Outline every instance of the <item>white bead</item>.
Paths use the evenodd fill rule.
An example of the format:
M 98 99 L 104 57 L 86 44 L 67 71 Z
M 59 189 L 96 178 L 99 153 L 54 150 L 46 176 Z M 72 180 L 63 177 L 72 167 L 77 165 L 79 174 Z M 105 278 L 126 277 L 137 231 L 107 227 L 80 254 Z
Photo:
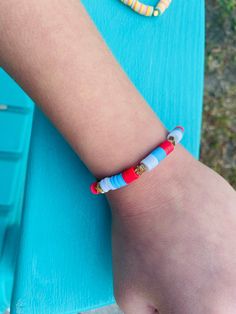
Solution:
M 140 162 L 144 164 L 148 171 L 150 171 L 156 167 L 159 163 L 157 159 L 154 155 L 150 154 Z
M 115 190 L 116 189 L 112 184 L 109 177 L 104 178 L 105 181 L 107 186 L 109 189 L 110 190 Z
M 176 144 L 180 142 L 183 137 L 183 132 L 177 128 L 175 129 L 168 134 L 167 139 L 169 139 L 169 137 L 174 137 L 175 142 Z
M 111 190 L 115 190 L 116 188 L 112 185 L 109 177 L 107 177 L 103 179 L 99 182 L 100 186 L 105 193 Z
M 106 179 L 105 177 L 104 179 L 103 179 L 99 182 L 100 186 L 105 193 L 109 191 L 110 189 L 106 182 L 105 178 Z

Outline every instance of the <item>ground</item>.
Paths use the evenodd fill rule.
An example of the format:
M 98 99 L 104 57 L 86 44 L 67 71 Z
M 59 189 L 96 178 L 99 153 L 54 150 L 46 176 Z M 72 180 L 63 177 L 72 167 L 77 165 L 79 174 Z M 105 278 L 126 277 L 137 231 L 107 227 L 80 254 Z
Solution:
M 206 45 L 205 68 L 205 81 L 204 104 L 201 155 L 201 160 L 219 173 L 224 177 L 236 188 L 236 0 L 208 0 L 206 4 Z

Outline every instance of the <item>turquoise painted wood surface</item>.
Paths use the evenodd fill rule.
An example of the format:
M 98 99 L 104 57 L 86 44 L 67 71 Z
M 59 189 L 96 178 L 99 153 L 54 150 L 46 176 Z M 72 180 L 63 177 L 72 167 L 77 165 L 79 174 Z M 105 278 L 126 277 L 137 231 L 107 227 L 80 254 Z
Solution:
M 22 203 L 24 191 L 26 173 L 26 169 L 33 113 L 32 101 L 4 71 L 0 68 L 0 314 L 9 307 L 14 276 L 14 272 L 16 261 L 21 215 Z
M 108 206 L 104 198 L 91 196 L 88 187 L 93 178 L 86 168 L 51 124 L 40 111 L 36 110 L 33 128 L 28 175 L 25 199 L 21 240 L 11 308 L 13 314 L 47 314 L 74 313 L 113 302 L 110 233 L 110 215 Z M 159 19 L 141 17 L 132 12 L 117 0 L 84 0 L 85 6 L 114 55 L 140 92 L 169 129 L 180 123 L 186 128 L 186 134 L 183 144 L 194 156 L 198 158 L 199 148 L 202 104 L 204 49 L 204 2 L 200 0 L 175 0 L 165 14 Z

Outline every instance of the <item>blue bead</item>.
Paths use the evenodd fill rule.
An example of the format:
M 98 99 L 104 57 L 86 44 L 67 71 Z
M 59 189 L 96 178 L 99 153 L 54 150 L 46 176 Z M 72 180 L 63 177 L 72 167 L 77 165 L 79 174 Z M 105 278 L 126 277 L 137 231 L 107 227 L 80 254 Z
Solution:
M 110 179 L 110 181 L 113 187 L 117 189 L 118 187 L 119 189 L 119 186 L 115 177 L 117 176 L 112 176 Z
M 116 188 L 119 188 L 124 186 L 127 185 L 123 178 L 121 174 L 117 174 L 119 175 L 115 175 L 110 178 L 110 181 L 112 185 Z
M 119 179 L 118 181 L 117 175 L 114 176 L 114 180 L 116 184 L 116 187 L 117 185 L 120 189 Z
M 127 184 L 124 180 L 122 176 L 122 174 L 119 174 L 116 176 L 119 183 L 120 187 L 126 186 Z
M 156 149 L 151 152 L 151 154 L 155 156 L 159 162 L 164 159 L 167 155 L 164 149 L 160 147 L 157 147 Z

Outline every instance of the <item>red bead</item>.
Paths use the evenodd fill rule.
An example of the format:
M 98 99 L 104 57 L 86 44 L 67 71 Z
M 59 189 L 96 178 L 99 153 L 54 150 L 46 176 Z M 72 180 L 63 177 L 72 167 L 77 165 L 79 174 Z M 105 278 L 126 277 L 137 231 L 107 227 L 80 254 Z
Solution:
M 182 126 L 178 126 L 175 128 L 178 128 L 182 130 L 182 132 L 184 132 L 184 128 Z
M 130 168 L 122 172 L 122 176 L 125 182 L 128 184 L 139 178 L 139 177 L 135 172 L 135 168 L 133 167 Z
M 158 146 L 165 150 L 165 151 L 167 155 L 170 154 L 174 149 L 174 145 L 169 141 L 167 140 L 165 141 Z
M 91 184 L 90 189 L 93 194 L 99 194 L 99 193 L 96 188 L 97 184 L 97 182 L 95 182 Z

